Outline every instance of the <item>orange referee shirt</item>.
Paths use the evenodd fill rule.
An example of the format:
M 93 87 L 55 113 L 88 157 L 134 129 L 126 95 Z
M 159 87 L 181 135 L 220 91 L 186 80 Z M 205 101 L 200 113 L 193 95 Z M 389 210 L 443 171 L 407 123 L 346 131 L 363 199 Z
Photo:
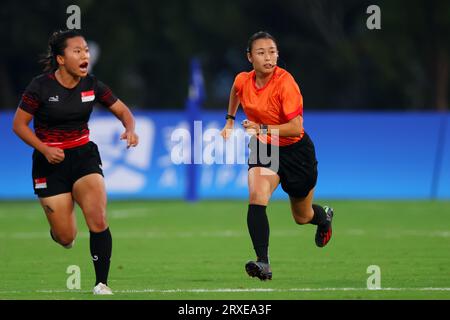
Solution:
M 278 125 L 286 123 L 299 115 L 303 116 L 303 99 L 299 87 L 291 74 L 283 68 L 276 67 L 271 78 L 263 88 L 257 89 L 255 82 L 255 71 L 239 73 L 235 78 L 234 85 L 239 99 L 248 120 L 261 124 L 274 125 Z M 277 138 L 269 136 L 266 138 L 258 137 L 261 141 L 277 145 L 284 146 L 292 144 L 300 140 L 304 134 L 304 129 L 299 137 L 281 137 Z

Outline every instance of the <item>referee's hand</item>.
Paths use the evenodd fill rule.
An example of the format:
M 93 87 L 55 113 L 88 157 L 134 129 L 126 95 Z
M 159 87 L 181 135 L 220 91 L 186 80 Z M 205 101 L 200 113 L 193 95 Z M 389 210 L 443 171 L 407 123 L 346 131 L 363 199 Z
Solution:
M 64 150 L 56 147 L 49 147 L 48 145 L 43 153 L 47 160 L 50 164 L 57 164 L 63 161 L 65 158 Z
M 220 135 L 226 140 L 231 136 L 233 131 L 234 125 L 234 120 L 230 119 L 228 119 L 225 126 L 224 127 L 221 132 Z
M 256 123 L 252 121 L 249 120 L 245 120 L 242 122 L 242 126 L 244 127 L 246 133 L 247 133 L 251 135 L 257 135 L 259 132 L 259 124 Z

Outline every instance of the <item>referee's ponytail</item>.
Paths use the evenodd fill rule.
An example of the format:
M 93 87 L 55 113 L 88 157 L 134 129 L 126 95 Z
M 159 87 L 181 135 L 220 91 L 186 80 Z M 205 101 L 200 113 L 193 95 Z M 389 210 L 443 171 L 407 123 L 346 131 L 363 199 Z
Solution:
M 64 50 L 67 46 L 67 42 L 66 40 L 71 38 L 78 37 L 83 37 L 78 31 L 74 30 L 63 30 L 65 31 L 60 30 L 53 33 L 50 37 L 48 41 L 48 46 L 47 51 L 42 57 L 42 58 L 38 61 L 44 65 L 44 72 L 48 72 L 56 70 L 58 68 L 58 64 L 56 58 L 59 55 L 64 55 Z

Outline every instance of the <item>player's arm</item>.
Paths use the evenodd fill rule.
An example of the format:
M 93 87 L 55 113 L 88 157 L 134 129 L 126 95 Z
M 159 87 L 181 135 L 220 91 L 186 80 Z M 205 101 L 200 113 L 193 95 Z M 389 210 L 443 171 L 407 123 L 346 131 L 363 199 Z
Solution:
M 231 116 L 235 117 L 240 101 L 236 91 L 235 85 L 233 84 L 232 88 L 231 88 L 229 100 L 228 111 L 227 115 L 231 115 Z M 221 133 L 221 134 L 225 140 L 226 139 L 231 135 L 232 130 L 234 126 L 234 119 L 232 118 L 228 118 L 224 127 Z
M 119 99 L 108 108 L 122 123 L 126 131 L 121 135 L 120 140 L 127 140 L 127 148 L 137 146 L 139 141 L 139 137 L 135 132 L 135 120 L 129 108 Z
M 63 161 L 65 157 L 64 152 L 62 149 L 54 147 L 50 147 L 41 141 L 30 128 L 29 124 L 33 118 L 33 115 L 25 111 L 18 107 L 13 120 L 13 124 L 12 128 L 15 134 L 20 137 L 23 141 L 44 155 L 49 163 L 55 164 Z
M 301 115 L 299 115 L 284 124 L 278 125 L 270 125 L 258 124 L 247 120 L 242 123 L 247 132 L 252 132 L 258 134 L 275 134 L 281 137 L 299 137 L 303 131 L 303 119 Z

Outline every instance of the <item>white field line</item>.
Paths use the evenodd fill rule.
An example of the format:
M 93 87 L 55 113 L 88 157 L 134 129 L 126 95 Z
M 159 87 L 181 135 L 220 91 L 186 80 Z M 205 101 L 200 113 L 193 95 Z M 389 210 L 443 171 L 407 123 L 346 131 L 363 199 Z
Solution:
M 288 288 L 284 289 L 262 288 L 252 288 L 242 289 L 228 288 L 206 289 L 201 288 L 191 289 L 153 289 L 127 290 L 112 290 L 116 294 L 128 294 L 151 293 L 239 293 L 248 292 L 252 293 L 256 292 L 275 292 L 279 293 L 298 292 L 330 292 L 353 291 L 379 292 L 380 291 L 398 291 L 402 292 L 413 291 L 432 292 L 438 291 L 445 292 L 450 291 L 450 288 L 425 287 L 421 288 L 384 288 L 378 289 L 356 288 L 347 288 Z M 50 294 L 63 293 L 90 293 L 93 291 L 81 290 L 46 290 L 24 291 L 12 290 L 10 291 L 0 291 L 0 294 L 15 294 L 38 293 L 46 293 Z

